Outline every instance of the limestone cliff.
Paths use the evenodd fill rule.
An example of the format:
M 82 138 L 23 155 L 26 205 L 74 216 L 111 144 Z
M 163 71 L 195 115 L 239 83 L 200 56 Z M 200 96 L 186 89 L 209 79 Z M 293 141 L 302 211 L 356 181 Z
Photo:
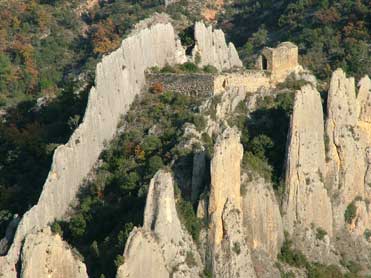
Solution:
M 251 255 L 247 242 L 246 242 L 243 228 L 241 211 L 235 207 L 234 203 L 228 199 L 225 204 L 223 211 L 222 220 L 224 232 L 224 236 L 219 246 L 218 245 L 214 251 L 215 255 L 213 259 L 213 277 L 218 278 L 233 278 L 237 277 L 252 278 L 256 277 L 252 262 Z
M 53 235 L 48 227 L 42 231 L 32 234 L 27 235 L 22 250 L 21 278 L 61 278 L 65 277 L 84 278 L 88 278 L 85 265 L 74 251 L 63 241 L 59 235 Z
M 324 126 L 321 99 L 317 90 L 310 85 L 305 85 L 301 90 L 296 92 L 294 107 L 291 122 L 288 144 L 286 174 L 286 178 L 287 196 L 284 205 L 284 218 L 285 228 L 291 235 L 296 226 L 302 228 L 314 226 L 323 228 L 330 235 L 332 235 L 332 208 L 330 198 L 324 184 L 325 165 Z
M 198 277 L 203 268 L 200 256 L 194 243 L 190 235 L 186 232 L 181 223 L 177 214 L 174 193 L 174 181 L 171 173 L 160 170 L 151 181 L 147 198 L 145 211 L 143 228 L 134 230 L 131 234 L 127 242 L 124 255 L 124 264 L 119 268 L 117 278 L 129 277 L 134 278 L 146 277 L 146 272 L 151 277 L 174 277 L 185 278 Z
M 284 239 L 282 218 L 279 209 L 279 205 L 274 193 L 272 185 L 268 183 L 261 177 L 252 177 L 249 179 L 248 175 L 244 174 L 242 183 L 243 189 L 242 199 L 243 225 L 248 240 L 249 246 L 251 250 L 257 250 L 266 252 L 271 259 L 276 259 Z
M 203 22 L 197 22 L 195 25 L 195 38 L 196 44 L 192 52 L 193 60 L 195 63 L 199 62 L 199 66 L 211 65 L 216 67 L 219 71 L 230 69 L 236 67 L 242 67 L 242 63 L 234 46 L 232 43 L 226 44 L 224 32 L 218 29 L 216 30 L 212 30 L 212 26 L 206 27 Z
M 145 82 L 144 71 L 148 68 L 156 65 L 160 67 L 166 64 L 178 63 L 181 52 L 173 28 L 170 23 L 165 24 L 161 23 L 141 30 L 137 30 L 129 37 L 123 41 L 121 46 L 118 50 L 103 58 L 102 62 L 97 65 L 96 74 L 96 86 L 91 89 L 88 102 L 83 121 L 73 134 L 67 144 L 57 148 L 54 154 L 52 166 L 37 205 L 27 212 L 23 217 L 18 227 L 13 244 L 6 257 L 0 257 L 0 277 L 16 277 L 15 264 L 17 262 L 22 242 L 25 236 L 32 231 L 42 228 L 55 219 L 61 218 L 67 211 L 71 202 L 75 197 L 81 183 L 93 166 L 104 146 L 104 142 L 112 139 L 121 115 L 126 113 L 135 96 L 139 93 Z
M 368 186 L 369 174 L 369 147 L 371 144 L 371 126 L 369 120 L 369 116 L 371 109 L 368 105 L 370 92 L 370 81 L 368 77 L 363 78 L 360 82 L 359 93 L 357 97 L 355 86 L 354 78 L 347 78 L 344 72 L 340 68 L 333 73 L 331 80 L 327 104 L 326 139 L 328 147 L 327 159 L 328 157 L 326 178 L 331 187 L 333 197 L 334 223 L 337 230 L 344 226 L 344 213 L 348 205 L 354 201 L 357 197 L 361 199 L 369 199 L 370 186 Z
M 215 246 L 219 245 L 224 236 L 223 232 L 222 215 L 227 200 L 233 203 L 236 209 L 241 210 L 240 189 L 240 165 L 243 154 L 243 148 L 240 142 L 240 136 L 238 130 L 235 128 L 227 128 L 218 138 L 216 143 L 214 146 L 214 155 L 211 164 L 211 183 L 209 205 L 208 211 L 210 218 L 210 233 L 211 243 Z

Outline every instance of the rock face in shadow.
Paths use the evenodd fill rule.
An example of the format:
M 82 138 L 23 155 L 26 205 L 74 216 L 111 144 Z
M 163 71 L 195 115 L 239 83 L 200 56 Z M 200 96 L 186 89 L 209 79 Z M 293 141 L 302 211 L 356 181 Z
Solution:
M 66 277 L 83 278 L 88 278 L 85 265 L 81 260 L 61 238 L 59 235 L 52 234 L 49 228 L 42 231 L 32 234 L 27 235 L 22 250 L 21 278 L 62 278 Z
M 118 270 L 117 278 L 165 277 L 172 277 L 185 278 L 198 277 L 202 273 L 203 267 L 197 248 L 191 237 L 183 227 L 178 217 L 174 195 L 174 181 L 170 172 L 160 170 L 151 181 L 146 204 L 144 222 L 143 228 L 135 229 L 131 233 L 127 242 L 124 254 L 124 263 Z M 147 273 L 151 274 L 148 276 L 144 275 Z
M 251 177 L 251 181 L 247 181 L 248 177 L 244 175 L 242 187 L 243 186 L 242 202 L 243 220 L 243 224 L 250 248 L 253 252 L 255 250 L 264 251 L 272 259 L 276 259 L 284 239 L 283 226 L 282 220 L 279 209 L 279 205 L 274 194 L 273 187 L 262 178 L 258 177 Z
M 206 27 L 203 22 L 197 22 L 195 25 L 195 38 L 196 44 L 192 52 L 193 61 L 197 63 L 199 62 L 199 66 L 211 65 L 215 67 L 220 71 L 230 69 L 234 67 L 242 67 L 242 63 L 234 46 L 231 42 L 227 45 L 223 31 L 218 29 L 213 31 L 212 26 Z
M 96 86 L 91 89 L 83 121 L 73 134 L 67 144 L 57 148 L 54 154 L 51 169 L 38 202 L 35 206 L 24 215 L 19 225 L 12 245 L 6 257 L 0 257 L 0 277 L 16 277 L 15 265 L 17 261 L 23 240 L 28 233 L 44 227 L 53 221 L 62 217 L 66 212 L 79 189 L 82 182 L 92 168 L 104 146 L 104 142 L 110 140 L 114 135 L 121 115 L 126 113 L 134 99 L 140 92 L 145 82 L 144 70 L 155 65 L 161 67 L 167 64 L 174 64 L 185 60 L 184 54 L 177 39 L 173 28 L 170 23 L 160 23 L 134 32 L 126 39 L 122 43 L 121 47 L 109 55 L 104 57 L 96 69 Z
M 293 113 L 291 121 L 290 132 L 288 142 L 287 163 L 286 172 L 287 199 L 284 204 L 284 218 L 285 228 L 291 234 L 294 232 L 295 226 L 302 228 L 313 226 L 323 228 L 331 237 L 332 233 L 332 210 L 331 201 L 324 183 L 325 164 L 324 126 L 321 99 L 319 93 L 310 85 L 305 85 L 301 90 L 296 93 Z

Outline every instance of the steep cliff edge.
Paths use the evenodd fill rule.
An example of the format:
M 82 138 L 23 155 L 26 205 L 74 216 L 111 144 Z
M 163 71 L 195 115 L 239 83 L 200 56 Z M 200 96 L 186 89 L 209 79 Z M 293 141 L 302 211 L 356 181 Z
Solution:
M 292 235 L 296 225 L 303 229 L 313 226 L 323 228 L 331 237 L 332 233 L 332 210 L 330 198 L 325 187 L 323 178 L 325 173 L 325 165 L 324 126 L 321 99 L 319 93 L 310 85 L 305 85 L 301 90 L 296 92 L 295 100 L 288 142 L 287 164 L 286 173 L 287 199 L 284 205 L 284 218 L 285 228 Z
M 84 278 L 88 278 L 86 268 L 84 264 L 78 256 L 61 238 L 59 235 L 52 234 L 49 228 L 47 228 L 42 231 L 32 234 L 27 235 L 22 250 L 22 262 L 20 278 L 60 278 L 65 277 Z
M 371 143 L 371 138 L 370 134 L 371 126 L 368 120 L 368 116 L 371 110 L 367 104 L 369 100 L 370 90 L 370 82 L 368 77 L 363 78 L 360 82 L 359 95 L 357 97 L 354 78 L 347 78 L 344 72 L 340 68 L 333 73 L 328 94 L 327 109 L 328 117 L 326 123 L 326 143 L 328 147 L 327 160 L 327 169 L 326 180 L 331 186 L 331 190 L 333 199 L 334 223 L 334 227 L 338 230 L 344 227 L 347 221 L 344 216 L 347 207 L 357 199 L 363 200 L 370 199 L 370 187 L 368 186 L 369 152 L 369 147 Z M 365 226 L 359 233 L 363 233 L 367 226 Z
M 54 220 L 63 216 L 68 209 L 71 202 L 75 197 L 81 183 L 93 166 L 104 146 L 104 142 L 110 140 L 114 134 L 121 115 L 126 113 L 135 96 L 140 93 L 145 81 L 144 71 L 148 68 L 154 66 L 161 66 L 178 63 L 182 52 L 177 41 L 173 28 L 170 23 L 165 24 L 157 24 L 145 29 L 138 30 L 131 36 L 124 40 L 120 48 L 111 54 L 103 58 L 102 62 L 97 65 L 96 74 L 96 87 L 91 89 L 83 122 L 76 130 L 66 145 L 58 147 L 54 154 L 52 166 L 41 195 L 38 204 L 24 215 L 18 227 L 13 243 L 6 257 L 0 257 L 0 277 L 16 277 L 15 269 L 23 239 L 29 232 L 38 230 Z
M 136 278 L 145 277 L 146 272 L 151 277 L 172 277 L 185 278 L 198 277 L 203 269 L 201 259 L 196 247 L 190 235 L 184 230 L 177 214 L 174 192 L 174 181 L 170 172 L 159 170 L 151 181 L 147 198 L 145 211 L 143 228 L 133 230 L 127 242 L 124 254 L 124 263 L 118 270 L 117 278 L 129 277 Z
M 243 225 L 248 241 L 251 250 L 255 250 L 264 251 L 270 258 L 275 260 L 280 251 L 280 249 L 284 239 L 284 229 L 279 208 L 279 204 L 274 193 L 272 185 L 268 183 L 261 177 L 252 177 L 248 180 L 249 178 L 245 173 L 242 177 L 243 194 L 242 196 Z

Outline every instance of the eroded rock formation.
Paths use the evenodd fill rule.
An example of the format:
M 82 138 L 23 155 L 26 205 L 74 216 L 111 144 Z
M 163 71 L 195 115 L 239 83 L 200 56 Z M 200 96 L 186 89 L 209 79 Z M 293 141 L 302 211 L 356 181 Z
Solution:
M 195 25 L 195 38 L 196 44 L 192 52 L 193 60 L 201 66 L 211 65 L 216 67 L 219 71 L 230 69 L 236 67 L 242 67 L 242 63 L 234 46 L 232 43 L 226 44 L 224 32 L 218 29 L 216 30 L 212 30 L 212 26 L 206 27 L 203 22 L 197 22 Z
M 208 212 L 210 216 L 210 235 L 212 244 L 215 246 L 220 244 L 223 237 L 223 233 L 222 214 L 227 200 L 233 203 L 234 207 L 239 210 L 241 210 L 240 190 L 240 165 L 243 154 L 243 148 L 240 142 L 240 134 L 236 128 L 227 128 L 218 138 L 216 143 L 214 146 L 214 155 L 211 164 L 211 184 L 209 204 Z
M 302 228 L 314 226 L 323 228 L 330 235 L 332 235 L 332 210 L 331 201 L 324 183 L 325 164 L 324 126 L 321 99 L 316 89 L 309 85 L 305 85 L 301 90 L 296 92 L 294 107 L 289 134 L 286 175 L 287 199 L 284 205 L 284 216 L 285 228 L 291 235 L 296 226 Z
M 248 176 L 244 174 L 243 179 L 242 202 L 243 220 L 243 224 L 248 241 L 251 250 L 258 250 L 266 252 L 271 259 L 275 259 L 280 251 L 280 249 L 284 239 L 282 219 L 279 209 L 279 205 L 274 194 L 272 185 L 268 183 L 261 177 L 252 177 L 248 180 Z
M 52 234 L 49 228 L 47 228 L 42 231 L 32 234 L 27 235 L 22 250 L 22 255 L 21 278 L 62 278 L 66 277 L 83 278 L 88 278 L 85 265 L 77 254 L 69 247 L 67 243 L 62 240 L 60 236 L 56 234 Z
M 136 278 L 146 277 L 144 273 L 151 274 L 147 277 L 167 277 L 189 278 L 198 277 L 203 268 L 200 256 L 194 243 L 191 237 L 182 225 L 177 214 L 174 193 L 174 181 L 170 172 L 159 170 L 151 181 L 147 198 L 145 211 L 143 228 L 134 230 L 129 237 L 126 246 L 124 256 L 125 263 L 119 268 L 117 277 L 121 278 L 125 277 Z
M 25 236 L 30 232 L 44 227 L 55 219 L 63 216 L 68 209 L 71 202 L 75 197 L 80 185 L 93 166 L 104 146 L 104 142 L 110 140 L 115 133 L 121 115 L 127 112 L 131 103 L 144 85 L 145 81 L 144 71 L 148 68 L 156 65 L 160 67 L 166 64 L 173 64 L 185 59 L 178 53 L 184 53 L 179 47 L 173 28 L 170 23 L 165 24 L 161 23 L 142 30 L 137 30 L 129 37 L 123 41 L 121 46 L 118 50 L 103 58 L 102 62 L 97 65 L 96 74 L 96 86 L 91 89 L 87 106 L 83 121 L 73 134 L 67 144 L 57 148 L 54 154 L 52 166 L 37 205 L 27 212 L 23 217 L 18 227 L 13 244 L 6 257 L 0 257 L 0 275 L 12 278 L 16 277 L 15 263 L 17 262 L 22 242 Z
M 235 207 L 234 203 L 227 199 L 223 211 L 222 218 L 224 233 L 221 243 L 213 251 L 215 254 L 213 264 L 213 277 L 218 278 L 233 278 L 237 277 L 252 278 L 256 277 L 252 262 L 250 251 L 246 242 L 242 222 L 242 211 Z
M 326 141 L 328 148 L 327 159 L 327 181 L 331 186 L 333 198 L 334 223 L 337 230 L 344 227 L 344 213 L 348 205 L 354 201 L 357 197 L 361 199 L 370 199 L 370 187 L 368 186 L 369 172 L 369 147 L 371 144 L 371 125 L 369 121 L 369 116 L 371 109 L 368 105 L 370 96 L 370 81 L 368 77 L 363 78 L 360 82 L 359 95 L 356 95 L 355 83 L 354 78 L 347 78 L 344 72 L 340 68 L 333 73 L 330 84 L 327 103 L 328 117 L 326 123 Z

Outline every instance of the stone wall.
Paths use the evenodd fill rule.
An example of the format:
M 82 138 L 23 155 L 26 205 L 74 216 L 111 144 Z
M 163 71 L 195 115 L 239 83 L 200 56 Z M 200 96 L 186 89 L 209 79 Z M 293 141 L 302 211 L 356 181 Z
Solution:
M 212 96 L 214 89 L 214 76 L 210 74 L 203 73 L 185 74 L 163 73 L 147 73 L 146 76 L 146 82 L 149 89 L 156 83 L 162 84 L 164 91 L 170 91 L 186 95 L 197 96 Z
M 244 71 L 240 72 L 228 73 L 221 74 L 215 77 L 214 82 L 214 94 L 219 94 L 225 91 L 226 89 L 236 87 L 242 87 L 248 92 L 255 92 L 259 89 L 263 87 L 264 88 L 269 88 L 274 86 L 271 80 L 271 76 L 269 72 L 257 70 L 252 70 L 248 71 Z
M 42 228 L 57 219 L 61 219 L 69 208 L 71 202 L 76 196 L 82 182 L 92 168 L 104 147 L 104 142 L 113 139 L 121 115 L 127 112 L 136 95 L 139 94 L 145 83 L 144 73 L 146 69 L 155 66 L 162 67 L 166 64 L 175 64 L 184 61 L 184 51 L 177 40 L 172 25 L 163 23 L 132 32 L 131 36 L 124 40 L 120 48 L 104 58 L 96 67 L 96 86 L 91 89 L 87 106 L 83 121 L 73 134 L 67 144 L 57 147 L 53 157 L 53 162 L 38 203 L 24 215 L 17 229 L 13 243 L 6 257 L 0 257 L 0 277 L 17 278 L 15 265 L 18 260 L 23 240 L 27 234 Z

